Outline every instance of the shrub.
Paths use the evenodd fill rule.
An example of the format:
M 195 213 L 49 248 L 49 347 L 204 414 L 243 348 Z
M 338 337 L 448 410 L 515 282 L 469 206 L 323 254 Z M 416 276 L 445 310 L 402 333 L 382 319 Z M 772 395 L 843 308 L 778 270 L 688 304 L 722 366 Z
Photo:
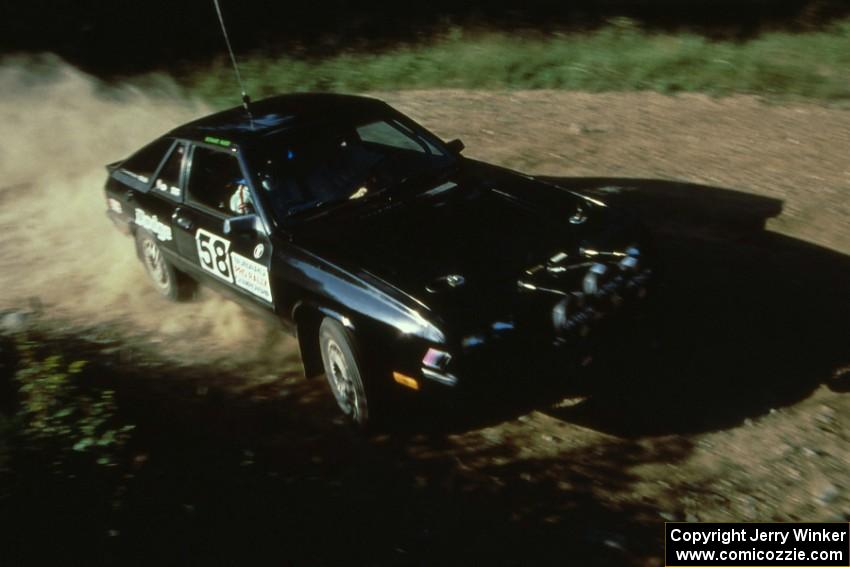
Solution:
M 13 422 L 21 449 L 28 452 L 36 452 L 48 457 L 57 471 L 63 471 L 70 461 L 81 456 L 90 458 L 97 465 L 110 466 L 116 464 L 116 456 L 129 439 L 134 426 L 119 424 L 114 390 L 87 387 L 80 382 L 87 364 L 83 359 L 67 363 L 62 355 L 54 354 L 39 356 L 33 343 L 21 341 L 19 348 L 20 357 L 15 379 L 18 389 L 18 407 Z

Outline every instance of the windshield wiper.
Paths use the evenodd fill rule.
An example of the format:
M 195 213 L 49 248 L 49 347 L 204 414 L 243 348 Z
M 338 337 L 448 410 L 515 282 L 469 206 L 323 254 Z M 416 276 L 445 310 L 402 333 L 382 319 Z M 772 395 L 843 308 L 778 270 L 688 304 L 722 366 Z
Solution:
M 355 198 L 347 197 L 339 198 L 326 201 L 314 201 L 300 202 L 287 208 L 287 217 L 297 216 L 302 213 L 316 209 L 322 209 L 321 211 L 317 211 L 315 215 L 310 216 L 309 218 L 314 218 L 325 214 L 344 205 L 357 203 L 362 204 L 373 201 L 376 197 L 387 194 L 387 187 L 371 191 L 360 197 Z
M 316 200 L 297 202 L 289 206 L 286 213 L 287 217 L 294 216 L 309 210 L 326 207 L 330 205 L 336 205 L 347 202 L 348 199 L 333 199 L 328 201 Z

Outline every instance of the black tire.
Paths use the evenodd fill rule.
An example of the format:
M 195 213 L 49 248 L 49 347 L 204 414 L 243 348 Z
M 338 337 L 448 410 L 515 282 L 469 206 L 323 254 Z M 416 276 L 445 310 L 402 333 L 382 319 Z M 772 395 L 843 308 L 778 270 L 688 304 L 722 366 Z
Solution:
M 354 340 L 350 333 L 337 321 L 327 317 L 322 321 L 319 331 L 319 345 L 326 378 L 340 409 L 357 427 L 364 428 L 369 424 L 373 408 L 369 405 L 373 400 L 368 391 L 361 369 Z
M 139 230 L 136 233 L 136 242 L 138 255 L 155 289 L 163 296 L 172 301 L 180 301 L 189 299 L 195 294 L 195 283 L 184 275 L 176 270 L 165 257 L 155 237 L 147 231 Z

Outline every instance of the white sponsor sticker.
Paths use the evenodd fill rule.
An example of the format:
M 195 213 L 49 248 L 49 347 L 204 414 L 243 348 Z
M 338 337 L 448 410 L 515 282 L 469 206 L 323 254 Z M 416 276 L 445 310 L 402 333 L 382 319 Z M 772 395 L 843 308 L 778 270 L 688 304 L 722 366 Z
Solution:
M 267 267 L 234 252 L 230 255 L 232 260 L 233 270 L 236 285 L 252 294 L 262 298 L 269 302 L 272 302 L 272 296 L 270 288 L 269 276 L 269 272 Z
M 255 259 L 259 259 L 264 253 L 264 245 L 261 243 L 256 245 L 253 251 L 253 255 Z
M 159 240 L 166 241 L 172 240 L 172 231 L 170 226 L 161 222 L 156 215 L 149 215 L 143 210 L 139 208 L 135 208 L 135 221 L 137 225 L 153 233 Z
M 230 241 L 203 229 L 198 229 L 195 236 L 199 260 L 201 267 L 205 270 L 230 283 L 233 283 L 233 276 L 229 252 L 230 246 Z
M 111 197 L 107 199 L 109 209 L 116 213 L 120 214 L 123 213 L 123 208 L 120 201 Z
M 272 303 L 272 296 L 270 285 L 269 271 L 267 267 L 235 252 L 230 252 L 231 243 L 230 241 L 204 229 L 198 229 L 195 236 L 200 266 L 205 270 L 228 282 L 232 283 L 250 293 Z M 263 245 L 259 243 L 258 248 Z
M 158 190 L 176 197 L 180 197 L 180 188 L 175 186 L 168 185 L 165 181 L 161 179 L 157 179 L 155 183 L 155 188 Z

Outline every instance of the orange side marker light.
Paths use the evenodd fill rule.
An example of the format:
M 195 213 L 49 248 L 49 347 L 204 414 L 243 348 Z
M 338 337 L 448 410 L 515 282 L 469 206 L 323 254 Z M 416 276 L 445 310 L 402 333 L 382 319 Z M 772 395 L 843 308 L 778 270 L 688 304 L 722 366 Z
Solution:
M 393 377 L 395 382 L 399 384 L 414 390 L 419 390 L 419 384 L 417 380 L 413 378 L 398 372 L 393 372 Z

